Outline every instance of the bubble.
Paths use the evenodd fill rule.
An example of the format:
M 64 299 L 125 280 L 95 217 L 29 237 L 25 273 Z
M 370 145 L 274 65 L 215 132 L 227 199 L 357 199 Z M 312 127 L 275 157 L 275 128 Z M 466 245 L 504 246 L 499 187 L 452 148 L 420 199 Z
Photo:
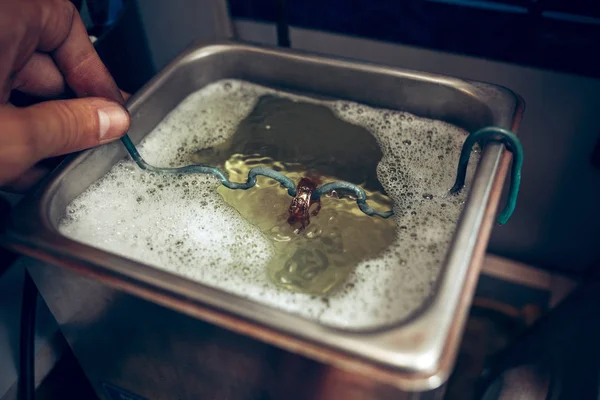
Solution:
M 190 152 L 212 147 L 225 142 L 233 135 L 236 127 L 252 110 L 262 95 L 275 94 L 298 101 L 327 105 L 338 118 L 366 129 L 375 137 L 383 154 L 377 169 L 377 176 L 386 192 L 394 201 L 396 232 L 393 244 L 377 257 L 359 263 L 340 291 L 327 296 L 326 300 L 284 290 L 269 281 L 265 268 L 274 253 L 272 242 L 224 201 L 216 191 L 220 184 L 217 178 L 203 175 L 185 176 L 168 176 L 142 171 L 128 158 L 120 162 L 69 205 L 59 227 L 62 233 L 73 239 L 231 293 L 336 327 L 367 328 L 398 322 L 420 307 L 429 296 L 439 274 L 468 190 L 464 190 L 457 196 L 447 196 L 454 182 L 457 158 L 467 132 L 447 123 L 420 118 L 404 112 L 380 109 L 345 101 L 323 101 L 289 94 L 235 80 L 223 80 L 209 85 L 187 97 L 150 132 L 139 145 L 140 151 L 150 164 L 175 167 L 187 164 Z M 288 269 L 300 268 L 300 277 L 308 281 L 327 265 L 330 258 L 346 250 L 341 238 L 322 235 L 319 225 L 328 221 L 315 219 L 307 231 L 322 247 L 320 252 L 291 254 Z M 270 237 L 285 245 L 293 240 L 293 233 L 272 231 Z M 466 184 L 468 189 L 479 153 L 471 157 Z M 344 201 L 328 198 L 329 202 Z

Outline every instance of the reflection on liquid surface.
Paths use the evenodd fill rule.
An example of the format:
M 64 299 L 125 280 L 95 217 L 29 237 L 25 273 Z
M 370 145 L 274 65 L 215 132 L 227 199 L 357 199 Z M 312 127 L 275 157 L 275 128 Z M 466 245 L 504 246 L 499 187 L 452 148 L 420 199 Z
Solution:
M 200 150 L 192 156 L 192 162 L 219 166 L 225 169 L 231 180 L 240 182 L 245 180 L 250 169 L 256 166 L 266 166 L 285 174 L 296 182 L 307 175 L 319 180 L 319 185 L 338 180 L 345 180 L 372 188 L 367 194 L 371 205 L 378 210 L 390 209 L 394 203 L 382 193 L 383 189 L 376 176 L 376 167 L 381 157 L 381 152 L 374 137 L 365 129 L 337 118 L 330 109 L 324 106 L 297 102 L 274 96 L 263 96 L 253 111 L 239 126 L 232 138 L 218 147 Z M 336 193 L 334 198 L 323 198 L 321 210 L 317 216 L 311 217 L 310 225 L 303 231 L 287 223 L 289 205 L 292 199 L 276 181 L 260 177 L 254 189 L 243 191 L 218 187 L 218 193 L 247 220 L 257 227 L 273 244 L 275 252 L 268 265 L 269 277 L 277 284 L 291 290 L 312 294 L 329 293 L 342 285 L 351 271 L 359 262 L 375 257 L 391 244 L 395 236 L 395 220 L 367 216 L 358 209 L 354 200 L 343 193 Z

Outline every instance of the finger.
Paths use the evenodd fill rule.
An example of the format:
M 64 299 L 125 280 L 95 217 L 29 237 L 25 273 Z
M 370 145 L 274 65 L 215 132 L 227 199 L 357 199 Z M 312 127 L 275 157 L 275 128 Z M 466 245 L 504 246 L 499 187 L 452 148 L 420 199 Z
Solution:
M 13 81 L 12 88 L 31 95 L 45 97 L 50 97 L 57 96 L 63 93 L 65 89 L 65 82 L 63 76 L 50 56 L 46 54 L 38 53 L 34 53 L 24 66 L 17 72 Z
M 0 81 L 8 82 L 13 78 L 13 74 L 24 66 L 36 49 L 45 52 L 55 49 L 63 43 L 71 29 L 74 12 L 74 8 L 68 1 L 60 0 L 31 0 L 27 1 L 3 1 L 0 16 L 0 25 L 3 29 L 0 38 L 0 52 L 4 61 L 0 65 Z
M 120 91 L 111 75 L 99 57 L 89 38 L 84 25 L 78 13 L 76 11 L 73 15 L 71 28 L 66 38 L 53 52 L 54 59 L 69 86 L 80 97 L 91 96 L 104 97 L 119 102 L 121 105 L 125 103 Z
M 120 90 L 120 92 L 124 100 L 127 101 L 133 96 L 127 92 L 126 92 L 122 90 Z
M 128 130 L 130 121 L 128 114 L 124 108 L 118 104 L 101 98 L 78 99 L 46 102 L 21 110 L 22 117 L 27 119 L 28 134 L 30 142 L 35 142 L 35 146 L 38 150 L 36 154 L 38 159 L 56 156 L 77 151 L 113 141 L 121 137 Z
M 0 82 L 10 82 L 13 74 L 23 68 L 35 50 L 51 53 L 57 66 L 65 78 L 66 82 L 79 97 L 91 96 L 108 98 L 123 104 L 124 102 L 115 82 L 97 54 L 88 36 L 81 18 L 72 3 L 66 0 L 31 0 L 13 2 L 6 6 L 6 11 L 0 15 L 0 25 L 10 27 L 10 34 L 0 38 L 0 51 L 5 61 L 0 67 Z M 3 70 L 2 65 L 9 65 L 10 71 Z M 8 95 L 5 89 L 3 98 Z
M 0 185 L 18 177 L 41 159 L 81 150 L 118 139 L 125 133 L 129 126 L 129 115 L 119 104 L 100 98 L 89 98 L 59 101 L 49 101 L 25 108 L 12 108 L 4 106 L 0 108 L 0 119 L 2 126 L 0 133 Z
M 65 92 L 65 83 L 64 78 L 52 58 L 46 54 L 36 52 L 20 71 L 16 72 L 12 85 L 12 89 L 18 90 L 26 94 L 43 97 L 53 97 L 61 95 Z M 126 101 L 132 96 L 128 93 L 119 89 L 122 98 Z
M 67 0 L 32 0 L 34 10 L 38 13 L 36 22 L 39 28 L 37 40 L 37 49 L 44 52 L 51 52 L 60 46 L 66 39 L 71 31 L 73 22 L 78 12 L 72 3 Z

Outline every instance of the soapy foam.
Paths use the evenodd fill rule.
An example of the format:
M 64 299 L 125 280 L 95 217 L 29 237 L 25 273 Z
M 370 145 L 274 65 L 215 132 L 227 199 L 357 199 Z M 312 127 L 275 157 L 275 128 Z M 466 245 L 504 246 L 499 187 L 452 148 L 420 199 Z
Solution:
M 280 92 L 241 81 L 227 80 L 212 84 L 190 95 L 157 126 L 139 145 L 140 152 L 149 163 L 159 166 L 184 166 L 193 151 L 221 144 L 231 137 L 240 121 L 250 113 L 260 96 L 269 94 L 326 105 L 340 118 L 368 129 L 377 140 L 384 155 L 376 170 L 380 182 L 393 200 L 397 227 L 395 240 L 379 257 L 358 263 L 343 289 L 325 299 L 281 289 L 268 279 L 265 268 L 273 254 L 272 244 L 256 227 L 249 223 L 217 193 L 218 180 L 212 176 L 194 175 L 180 176 L 152 174 L 141 170 L 129 159 L 119 162 L 110 172 L 72 202 L 59 228 L 62 233 L 76 240 L 186 277 L 332 326 L 358 329 L 374 327 L 401 321 L 417 309 L 430 294 L 437 278 L 463 203 L 466 190 L 457 196 L 448 195 L 448 190 L 453 183 L 457 159 L 466 132 L 443 122 L 418 118 L 407 113 L 377 109 L 345 101 L 325 102 Z M 467 181 L 468 186 L 474 169 L 471 164 Z M 476 163 L 479 158 L 475 154 L 470 163 Z

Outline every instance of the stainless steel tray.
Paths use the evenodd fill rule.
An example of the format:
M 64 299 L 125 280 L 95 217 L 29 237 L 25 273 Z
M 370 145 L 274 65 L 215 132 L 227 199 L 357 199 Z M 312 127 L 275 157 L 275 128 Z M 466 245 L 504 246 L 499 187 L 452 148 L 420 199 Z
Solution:
M 289 314 L 74 241 L 60 234 L 55 228 L 68 203 L 109 170 L 126 152 L 119 142 L 70 157 L 39 189 L 16 209 L 2 242 L 20 252 L 100 280 L 111 286 L 254 338 L 344 369 L 351 369 L 407 390 L 424 390 L 440 386 L 450 373 L 495 214 L 510 156 L 500 144 L 491 144 L 485 149 L 443 267 L 435 295 L 416 315 L 396 326 L 365 332 L 353 332 L 330 328 L 309 320 Z M 132 98 L 128 106 L 132 116 L 131 137 L 137 143 L 160 122 L 164 116 L 189 94 L 214 81 L 226 78 L 235 78 L 285 90 L 354 101 L 373 106 L 406 111 L 424 117 L 444 120 L 472 131 L 490 124 L 516 130 L 524 105 L 518 96 L 503 87 L 436 75 L 315 56 L 302 53 L 225 42 L 217 44 L 197 44 L 175 60 Z

